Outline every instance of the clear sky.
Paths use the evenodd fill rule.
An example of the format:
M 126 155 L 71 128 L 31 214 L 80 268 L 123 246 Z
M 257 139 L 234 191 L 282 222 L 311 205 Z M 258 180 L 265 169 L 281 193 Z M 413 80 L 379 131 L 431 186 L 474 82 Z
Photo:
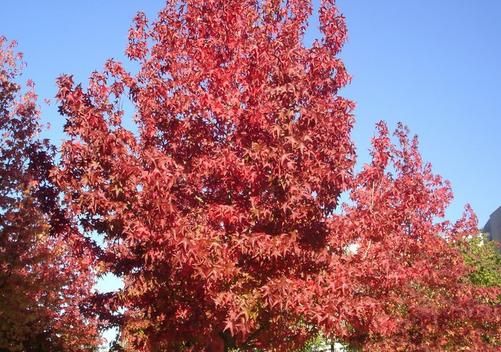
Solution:
M 432 163 L 435 171 L 451 181 L 455 197 L 447 215 L 452 219 L 459 217 L 466 202 L 472 204 L 483 226 L 491 213 L 501 204 L 501 71 L 501 0 L 338 0 L 338 6 L 347 18 L 349 37 L 342 56 L 353 78 L 352 84 L 341 93 L 357 102 L 356 121 L 353 137 L 357 146 L 360 164 L 368 160 L 368 149 L 376 121 L 383 119 L 393 128 L 399 120 L 408 125 L 412 132 L 419 135 L 424 159 Z M 0 35 L 17 40 L 28 64 L 24 77 L 34 79 L 40 98 L 52 98 L 56 93 L 55 78 L 62 73 L 74 74 L 76 81 L 86 82 L 89 72 L 100 69 L 107 58 L 123 59 L 129 25 L 136 11 L 143 10 L 151 19 L 163 5 L 163 1 L 99 0 L 72 1 L 62 0 L 2 0 L 0 15 Z M 48 135 L 57 145 L 64 137 L 62 132 L 63 118 L 58 116 L 56 104 L 49 106 L 43 105 L 43 119 L 53 125 Z M 109 276 L 99 282 L 99 290 L 111 290 L 121 285 L 118 280 Z M 312 18 L 312 25 L 304 41 L 309 42 L 318 34 L 316 19 Z M 107 336 L 111 338 L 115 334 L 108 331 Z
M 349 38 L 342 55 L 354 82 L 341 93 L 357 102 L 356 117 L 357 121 L 353 136 L 359 152 L 359 162 L 367 161 L 367 149 L 377 121 L 383 119 L 393 128 L 400 120 L 421 138 L 421 150 L 425 159 L 433 164 L 434 170 L 452 182 L 455 198 L 447 214 L 452 220 L 460 216 L 464 204 L 469 202 L 478 214 L 481 226 L 487 221 L 489 214 L 501 205 L 501 50 L 501 0 L 338 0 L 338 6 L 347 18 Z M 41 98 L 52 98 L 55 93 L 55 78 L 62 73 L 74 74 L 75 80 L 85 82 L 90 72 L 101 68 L 107 58 L 122 59 L 129 25 L 136 10 L 144 10 L 151 19 L 163 5 L 163 1 L 100 0 L 72 1 L 2 0 L 0 15 L 0 33 L 18 42 L 28 64 L 25 77 L 34 79 Z M 44 121 L 50 121 L 52 128 L 49 135 L 57 144 L 63 139 L 62 128 L 63 121 L 54 105 L 43 107 Z M 306 39 L 308 43 L 318 32 L 314 18 Z

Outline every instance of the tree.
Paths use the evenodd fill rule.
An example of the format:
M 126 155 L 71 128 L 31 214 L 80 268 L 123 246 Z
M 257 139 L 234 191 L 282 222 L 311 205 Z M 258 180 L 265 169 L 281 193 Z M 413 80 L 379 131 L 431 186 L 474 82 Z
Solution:
M 20 85 L 15 81 L 21 70 L 21 55 L 14 52 L 15 43 L 9 43 L 4 37 L 0 37 L 0 132 L 2 136 L 0 143 L 0 351 L 91 351 L 98 345 L 98 335 L 94 321 L 84 319 L 78 307 L 89 294 L 92 286 L 90 262 L 76 256 L 86 256 L 80 243 L 82 239 L 70 226 L 58 201 L 58 190 L 50 180 L 49 173 L 53 165 L 54 149 L 48 142 L 37 137 L 40 130 L 36 100 L 32 82 L 28 84 L 28 90 L 22 94 Z
M 65 142 L 56 182 L 64 189 L 68 205 L 87 230 L 101 233 L 106 244 L 98 256 L 101 270 L 123 278 L 124 290 L 98 297 L 96 305 L 102 317 L 120 327 L 123 349 L 138 351 L 181 350 L 227 351 L 236 346 L 240 349 L 293 350 L 321 332 L 324 336 L 366 349 L 423 350 L 487 345 L 479 336 L 499 332 L 498 310 L 475 296 L 476 291 L 463 280 L 467 272 L 458 251 L 448 245 L 473 229 L 465 219 L 454 226 L 434 219 L 442 217 L 451 194 L 448 186 L 421 161 L 416 142 L 408 140 L 405 128 L 398 128 L 399 147 L 393 144 L 383 123 L 374 141 L 373 162 L 354 175 L 355 151 L 350 137 L 353 103 L 336 94 L 350 79 L 337 55 L 346 37 L 345 21 L 330 0 L 321 1 L 319 16 L 322 37 L 309 48 L 301 42 L 312 9 L 310 0 L 169 1 L 152 24 L 139 12 L 129 33 L 128 57 L 140 65 L 137 73 L 128 72 L 120 62 L 108 60 L 103 71 L 92 73 L 86 90 L 68 75 L 58 78 L 60 110 L 67 117 L 66 132 L 70 138 Z M 129 97 L 135 110 L 136 129 L 128 129 L 122 102 Z M 342 207 L 340 198 L 344 191 L 352 198 Z
M 482 234 L 482 235 L 473 236 L 466 241 L 461 243 L 461 249 L 465 257 L 465 261 L 474 269 L 469 275 L 470 280 L 474 285 L 492 287 L 490 286 L 501 287 L 501 255 L 499 251 L 499 243 L 495 241 L 489 241 L 486 235 Z
M 499 289 L 485 289 L 472 285 L 468 278 L 471 271 L 464 261 L 462 254 L 455 246 L 463 243 L 470 235 L 478 232 L 476 218 L 471 209 L 467 206 L 463 218 L 454 224 L 438 220 L 444 217 L 445 210 L 452 196 L 449 183 L 431 172 L 431 165 L 423 162 L 419 153 L 417 137 L 410 139 L 406 128 L 400 125 L 395 132 L 397 143 L 393 143 L 385 123 L 379 123 L 378 133 L 373 140 L 372 161 L 355 178 L 355 185 L 351 192 L 352 204 L 345 206 L 345 214 L 338 223 L 338 231 L 349 231 L 353 236 L 349 243 L 356 243 L 357 251 L 352 260 L 356 262 L 357 271 L 348 276 L 348 286 L 354 291 L 354 299 L 361 301 L 346 321 L 349 329 L 345 339 L 351 346 L 373 351 L 384 350 L 406 351 L 421 350 L 453 351 L 462 349 L 495 350 L 499 343 L 500 330 L 499 305 L 492 304 L 500 293 Z M 325 305 L 330 303 L 324 298 Z

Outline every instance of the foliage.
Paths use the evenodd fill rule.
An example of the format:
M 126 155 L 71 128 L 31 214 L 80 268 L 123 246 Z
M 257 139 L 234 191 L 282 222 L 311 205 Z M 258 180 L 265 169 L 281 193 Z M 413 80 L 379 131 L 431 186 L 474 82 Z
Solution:
M 468 349 L 489 350 L 489 337 L 499 334 L 499 307 L 483 303 L 497 294 L 496 289 L 480 289 L 463 280 L 469 272 L 459 252 L 449 244 L 475 231 L 476 222 L 470 210 L 456 225 L 441 220 L 452 195 L 448 183 L 432 173 L 431 166 L 422 162 L 416 141 L 402 125 L 395 131 L 396 143 L 383 122 L 373 140 L 372 160 L 360 173 L 354 173 L 355 151 L 349 135 L 354 121 L 352 111 L 354 104 L 336 94 L 350 79 L 337 55 L 346 37 L 346 26 L 333 1 L 323 0 L 320 7 L 321 38 L 308 48 L 301 41 L 312 9 L 310 0 L 244 0 L 169 1 L 151 25 L 143 14 L 138 14 L 129 35 L 128 57 L 140 65 L 137 73 L 128 72 L 123 65 L 110 59 L 102 72 L 93 72 L 86 90 L 68 75 L 58 78 L 60 110 L 67 118 L 66 131 L 69 137 L 62 148 L 62 162 L 56 176 L 57 184 L 64 190 L 67 204 L 86 230 L 102 233 L 106 247 L 96 255 L 102 272 L 111 272 L 124 279 L 124 290 L 96 297 L 95 309 L 104 319 L 120 327 L 123 349 L 134 351 L 184 350 L 199 351 L 254 350 L 294 350 L 319 333 L 357 348 L 373 351 L 452 350 Z M 129 97 L 135 108 L 136 129 L 127 130 L 122 102 Z M 350 201 L 340 205 L 341 194 L 348 194 Z
M 313 352 L 320 351 L 321 347 L 323 352 L 324 349 L 325 351 L 325 346 L 328 346 L 327 340 L 321 335 L 317 335 L 319 336 L 314 337 L 308 341 L 306 343 L 303 347 L 297 350 L 296 352 Z
M 2 136 L 0 143 L 0 351 L 86 351 L 97 345 L 97 331 L 92 321 L 85 321 L 80 312 L 79 305 L 90 292 L 91 284 L 89 266 L 90 262 L 77 257 L 84 254 L 75 247 L 80 241 L 78 234 L 72 233 L 62 210 L 58 206 L 58 191 L 50 181 L 49 172 L 53 164 L 54 148 L 45 140 L 41 140 L 36 136 L 40 130 L 36 100 L 32 82 L 28 84 L 28 90 L 22 94 L 20 85 L 15 82 L 21 70 L 20 55 L 14 52 L 15 43 L 8 43 L 4 37 L 0 37 L 0 132 Z
M 490 241 L 485 234 L 478 234 L 465 238 L 464 240 L 457 243 L 459 249 L 462 253 L 465 259 L 466 264 L 470 267 L 470 271 L 468 275 L 468 279 L 473 285 L 481 287 L 490 287 L 499 289 L 497 297 L 490 296 L 486 301 L 487 303 L 498 307 L 501 303 L 501 254 L 499 250 L 499 243 L 495 241 Z M 496 335 L 486 335 L 482 337 L 498 348 L 501 346 L 501 337 L 499 333 Z
M 499 251 L 499 243 L 493 241 L 489 241 L 485 235 L 480 236 L 475 236 L 465 242 L 462 248 L 466 263 L 474 269 L 469 275 L 470 281 L 476 285 L 490 287 L 501 287 L 501 255 Z
M 372 265 L 360 266 L 362 271 L 354 274 L 364 279 L 359 285 L 363 298 L 378 308 L 374 317 L 375 326 L 366 330 L 359 325 L 350 325 L 356 335 L 347 339 L 352 347 L 375 351 L 384 350 L 456 350 L 472 348 L 479 350 L 496 350 L 492 343 L 500 334 L 499 307 L 487 304 L 500 293 L 498 289 L 483 289 L 470 284 L 466 279 L 469 272 L 461 254 L 450 244 L 461 242 L 469 235 L 477 232 L 476 218 L 468 206 L 462 219 L 453 225 L 437 219 L 443 218 L 446 207 L 452 195 L 449 184 L 431 173 L 431 165 L 423 163 L 418 151 L 417 138 L 409 139 L 405 128 L 400 125 L 395 134 L 399 141 L 397 146 L 391 143 L 385 124 L 378 124 L 379 134 L 373 139 L 372 162 L 357 175 L 358 183 L 351 197 L 354 203 L 346 208 L 346 213 L 354 226 L 352 231 L 369 233 L 365 238 L 358 234 L 359 255 L 371 257 Z M 361 244 L 361 236 L 365 244 Z

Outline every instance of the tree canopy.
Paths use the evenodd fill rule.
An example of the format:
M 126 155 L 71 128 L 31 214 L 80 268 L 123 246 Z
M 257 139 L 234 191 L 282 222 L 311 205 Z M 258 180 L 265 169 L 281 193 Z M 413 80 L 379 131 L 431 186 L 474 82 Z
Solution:
M 67 116 L 67 135 L 57 179 L 74 213 L 80 215 L 83 226 L 103 234 L 107 247 L 97 256 L 104 270 L 123 278 L 125 286 L 120 292 L 100 297 L 114 310 L 101 312 L 120 326 L 123 348 L 138 351 L 171 350 L 227 350 L 235 346 L 241 349 L 293 350 L 318 333 L 370 350 L 439 350 L 472 347 L 488 349 L 490 337 L 499 335 L 499 307 L 486 303 L 496 291 L 474 287 L 465 280 L 468 271 L 459 252 L 448 244 L 476 231 L 476 222 L 470 211 L 456 225 L 440 220 L 452 195 L 448 183 L 432 173 L 430 165 L 422 162 L 416 142 L 402 125 L 395 130 L 396 143 L 384 123 L 379 124 L 373 141 L 372 160 L 360 173 L 354 173 L 355 151 L 350 135 L 354 103 L 339 96 L 337 91 L 349 82 L 349 77 L 338 54 L 346 38 L 345 22 L 332 1 L 322 1 L 319 12 L 321 37 L 307 48 L 302 39 L 312 10 L 311 1 L 214 1 L 169 1 L 152 24 L 139 12 L 129 33 L 128 57 L 139 64 L 138 72 L 128 72 L 120 62 L 107 61 L 104 71 L 92 73 L 87 90 L 73 82 L 72 76 L 59 77 L 60 112 Z M 131 99 L 137 130 L 126 129 L 121 100 Z M 343 194 L 350 198 L 342 205 L 340 200 Z
M 48 142 L 37 137 L 41 127 L 38 119 L 39 113 L 32 81 L 28 83 L 28 88 L 24 93 L 17 80 L 22 68 L 21 55 L 15 52 L 15 44 L 0 36 L 0 132 L 2 136 L 0 143 L 0 351 L 90 351 L 97 347 L 99 339 L 96 323 L 89 317 L 83 317 L 80 306 L 90 295 L 93 282 L 90 256 L 83 252 L 80 236 L 71 225 L 58 201 L 58 190 L 51 181 L 49 174 L 53 166 L 55 149 Z
M 346 25 L 333 0 L 321 0 L 319 11 L 320 36 L 310 47 L 304 44 L 304 34 L 313 11 L 311 0 L 168 0 L 153 22 L 138 12 L 130 31 L 126 52 L 133 65 L 110 60 L 82 86 L 69 74 L 57 78 L 59 111 L 65 118 L 65 141 L 58 156 L 49 142 L 39 139 L 39 113 L 32 84 L 23 95 L 17 82 L 18 58 L 3 38 L 0 42 L 0 127 L 4 133 L 0 146 L 0 351 L 95 351 L 100 327 L 119 327 L 118 351 L 292 351 L 304 348 L 319 336 L 359 351 L 417 351 L 498 350 L 500 345 L 500 286 L 493 283 L 491 265 L 498 265 L 490 254 L 479 254 L 490 270 L 475 264 L 477 253 L 468 241 L 478 230 L 474 213 L 467 205 L 464 216 L 454 224 L 444 219 L 452 194 L 449 183 L 432 172 L 431 165 L 422 160 L 417 141 L 401 123 L 392 133 L 384 122 L 377 123 L 369 163 L 355 169 L 356 153 L 351 134 L 355 104 L 338 93 L 351 80 L 339 55 L 347 34 Z M 95 276 L 112 273 L 121 279 L 125 287 L 115 292 L 91 293 Z

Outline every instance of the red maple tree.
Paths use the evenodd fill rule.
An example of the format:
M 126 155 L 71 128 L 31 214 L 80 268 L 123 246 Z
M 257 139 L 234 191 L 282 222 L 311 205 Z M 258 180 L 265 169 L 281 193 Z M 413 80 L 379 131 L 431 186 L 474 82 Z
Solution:
M 122 277 L 125 287 L 118 292 L 100 296 L 96 305 L 105 319 L 120 327 L 122 347 L 132 351 L 253 349 L 293 350 L 318 333 L 370 350 L 427 350 L 490 345 L 499 333 L 499 308 L 491 304 L 495 291 L 472 289 L 464 279 L 467 271 L 459 254 L 448 244 L 475 230 L 466 219 L 455 225 L 437 221 L 452 196 L 448 186 L 421 161 L 416 144 L 401 127 L 397 130 L 398 146 L 393 145 L 384 123 L 379 126 L 379 135 L 374 139 L 373 162 L 354 175 L 355 151 L 350 135 L 354 104 L 336 94 L 350 79 L 338 54 L 346 36 L 346 27 L 332 0 L 322 0 L 319 12 L 321 38 L 306 48 L 302 40 L 312 9 L 310 0 L 247 0 L 168 1 L 152 25 L 141 12 L 129 32 L 128 57 L 140 65 L 135 75 L 113 60 L 108 61 L 103 72 L 92 73 L 87 90 L 74 83 L 71 75 L 58 78 L 60 110 L 67 118 L 66 131 L 70 139 L 65 142 L 57 182 L 64 189 L 68 203 L 85 228 L 102 234 L 106 244 L 98 254 L 101 270 Z M 127 129 L 122 100 L 131 99 L 137 129 Z M 342 207 L 339 200 L 344 191 L 351 199 Z
M 39 112 L 32 83 L 28 83 L 28 90 L 23 93 L 17 80 L 22 68 L 21 55 L 15 52 L 15 44 L 0 36 L 0 163 L 0 351 L 41 351 L 92 351 L 98 346 L 99 338 L 95 320 L 83 316 L 80 307 L 91 294 L 92 280 L 91 256 L 87 255 L 80 236 L 72 227 L 58 201 L 59 192 L 50 179 L 49 173 L 53 165 L 54 149 L 48 142 L 37 137 L 41 129 L 38 118 Z
M 305 313 L 320 326 L 327 335 L 368 351 L 441 351 L 472 350 L 493 351 L 499 348 L 501 333 L 499 298 L 501 290 L 472 286 L 468 278 L 471 268 L 465 265 L 463 257 L 456 247 L 470 236 L 478 234 L 476 217 L 468 205 L 461 220 L 453 224 L 443 220 L 446 208 L 452 197 L 449 183 L 431 172 L 431 165 L 423 162 L 419 153 L 417 137 L 410 139 L 406 128 L 400 124 L 394 134 L 398 142 L 393 143 L 385 123 L 379 122 L 371 151 L 372 162 L 354 177 L 349 202 L 343 205 L 343 212 L 329 219 L 333 235 L 329 246 L 337 250 L 336 255 L 331 257 L 328 271 L 314 278 L 319 291 L 311 292 L 311 286 L 302 288 L 304 303 L 310 302 Z

